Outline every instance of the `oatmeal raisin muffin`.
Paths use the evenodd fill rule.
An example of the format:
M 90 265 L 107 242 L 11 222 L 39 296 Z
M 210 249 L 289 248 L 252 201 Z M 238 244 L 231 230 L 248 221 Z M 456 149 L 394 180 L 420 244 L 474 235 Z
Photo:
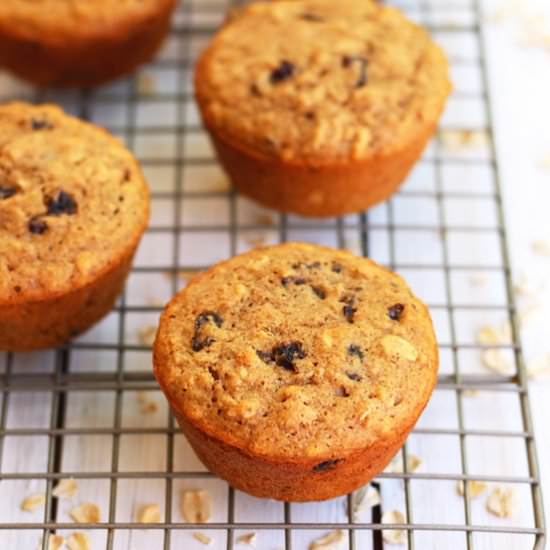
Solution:
M 8 69 L 18 76 L 39 86 L 93 86 L 132 72 L 137 66 L 151 59 L 160 47 L 169 30 L 171 15 L 177 0 L 33 0 L 1 0 L 0 5 L 0 65 Z
M 397 189 L 421 154 L 433 133 L 451 88 L 446 58 L 424 30 L 406 19 L 398 10 L 367 0 L 284 0 L 277 2 L 257 2 L 240 11 L 220 30 L 199 60 L 195 74 L 195 91 L 204 124 L 209 132 L 218 156 L 235 186 L 244 194 L 271 208 L 317 217 L 338 215 L 365 209 L 386 198 Z
M 370 261 L 345 252 L 306 244 L 286 244 L 255 250 L 222 263 L 197 277 L 169 303 L 162 316 L 154 348 L 154 372 L 183 430 L 200 459 L 212 471 L 238 489 L 256 496 L 289 501 L 307 501 L 328 499 L 355 490 L 381 471 L 402 445 L 428 401 L 437 379 L 438 352 L 428 309 L 411 292 L 401 278 Z
M 105 131 L 66 115 L 57 107 L 48 105 L 32 106 L 20 102 L 0 106 L 0 350 L 20 351 L 57 346 L 86 329 L 110 310 L 122 288 L 135 251 L 148 220 L 149 204 L 148 191 L 138 164 L 120 142 Z

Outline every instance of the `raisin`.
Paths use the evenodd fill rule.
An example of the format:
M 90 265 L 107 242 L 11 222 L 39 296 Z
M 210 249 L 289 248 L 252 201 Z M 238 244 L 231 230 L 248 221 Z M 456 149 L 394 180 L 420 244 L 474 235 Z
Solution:
M 360 63 L 360 70 L 359 77 L 355 84 L 355 88 L 360 88 L 366 85 L 368 81 L 367 69 L 368 67 L 368 61 L 365 57 L 359 56 L 355 56 L 343 55 L 341 63 L 344 68 L 349 68 L 352 64 L 356 62 Z
M 304 267 L 309 270 L 317 269 L 321 268 L 321 262 L 317 261 L 307 264 L 305 264 L 301 262 L 295 262 L 290 266 L 294 269 L 298 269 L 302 267 Z
M 367 70 L 368 66 L 368 62 L 365 58 L 364 60 L 362 60 L 360 75 L 359 79 L 357 80 L 355 84 L 355 88 L 360 88 L 366 85 L 368 81 Z
M 74 199 L 71 195 L 62 190 L 60 190 L 56 197 L 48 200 L 47 205 L 47 215 L 57 216 L 63 214 L 72 215 L 76 214 L 77 210 L 77 204 Z
M 295 358 L 301 359 L 305 358 L 306 354 L 300 342 L 291 342 L 287 344 L 282 344 L 273 348 L 272 352 L 272 356 L 276 364 L 288 370 L 296 371 L 296 368 L 293 362 Z
M 44 129 L 51 129 L 54 127 L 53 126 L 50 122 L 45 119 L 34 119 L 34 117 L 31 121 L 31 126 L 32 130 L 36 131 Z
M 259 88 L 256 83 L 254 83 L 250 85 L 249 90 L 250 94 L 255 97 L 261 97 L 261 93 Z
M 350 380 L 359 382 L 362 380 L 362 376 L 356 373 L 352 372 L 346 372 L 346 375 Z
M 303 278 L 299 277 L 287 276 L 288 277 L 283 277 L 281 280 L 281 284 L 285 287 L 286 287 L 290 284 L 300 285 L 304 285 L 307 281 Z
M 312 111 L 308 111 L 304 113 L 304 117 L 308 120 L 314 120 L 315 118 L 315 113 Z
M 191 343 L 192 350 L 196 352 L 208 347 L 214 343 L 215 339 L 209 336 L 202 339 L 200 334 L 202 327 L 209 322 L 213 322 L 219 329 L 224 321 L 217 313 L 210 311 L 205 311 L 198 315 L 195 321 L 195 331 Z
M 195 334 L 192 338 L 192 350 L 195 352 L 201 351 L 203 349 L 208 347 L 213 344 L 215 340 L 211 337 L 208 337 L 201 339 L 199 335 Z
M 404 311 L 405 306 L 402 304 L 398 303 L 388 308 L 388 315 L 391 320 L 395 321 L 399 321 L 401 318 Z
M 353 307 L 355 303 L 355 297 L 347 295 L 340 299 L 340 303 L 341 302 L 345 304 L 342 310 L 344 316 L 349 323 L 354 323 L 354 315 L 357 311 L 357 308 Z
M 321 287 L 312 285 L 311 288 L 314 293 L 322 300 L 324 300 L 326 297 L 326 291 Z
M 17 192 L 17 188 L 13 187 L 7 187 L 0 186 L 0 200 L 8 199 L 14 196 Z
M 288 61 L 283 60 L 278 67 L 271 72 L 270 79 L 271 84 L 277 84 L 286 80 L 292 77 L 295 70 L 295 65 Z
M 339 462 L 341 462 L 341 459 L 336 459 L 334 460 L 328 460 L 320 463 L 313 467 L 313 471 L 317 473 L 327 471 L 334 469 Z
M 342 265 L 336 262 L 333 262 L 332 265 L 331 270 L 335 273 L 341 273 L 343 269 Z
M 273 363 L 273 357 L 271 351 L 256 350 L 257 355 L 264 363 L 268 364 Z
M 208 367 L 208 370 L 212 377 L 215 381 L 219 380 L 220 378 L 218 371 L 214 368 L 212 367 Z
M 205 311 L 198 315 L 195 321 L 195 330 L 200 330 L 202 327 L 204 325 L 210 321 L 213 321 L 219 329 L 223 323 L 223 319 L 216 313 L 212 311 Z
M 300 18 L 307 21 L 314 22 L 323 22 L 324 18 L 314 13 L 307 12 L 300 15 Z
M 269 352 L 258 350 L 256 352 L 259 358 L 267 364 L 274 362 L 277 366 L 281 366 L 286 370 L 296 372 L 296 367 L 294 363 L 295 358 L 300 359 L 305 358 L 306 354 L 302 347 L 301 342 L 294 342 L 286 343 L 273 347 L 271 351 Z
M 28 223 L 28 228 L 31 233 L 40 235 L 46 232 L 49 227 L 45 221 L 38 218 L 32 218 Z
M 356 312 L 358 310 L 350 305 L 345 305 L 343 308 L 343 313 L 345 317 L 349 323 L 353 323 L 354 321 L 354 315 Z
M 361 348 L 358 346 L 354 344 L 350 344 L 347 349 L 347 352 L 349 356 L 354 357 L 352 356 L 358 357 L 361 361 L 364 357 L 364 354 Z

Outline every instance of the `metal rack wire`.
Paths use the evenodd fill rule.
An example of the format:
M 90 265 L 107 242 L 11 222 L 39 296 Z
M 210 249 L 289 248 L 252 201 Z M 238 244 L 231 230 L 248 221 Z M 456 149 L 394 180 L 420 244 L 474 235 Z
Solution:
M 93 548 L 192 548 L 191 532 L 201 531 L 213 535 L 216 548 L 235 548 L 237 534 L 245 530 L 271 534 L 258 542 L 258 548 L 304 549 L 317 532 L 344 529 L 348 548 L 383 548 L 382 529 L 404 529 L 407 548 L 505 548 L 504 535 L 514 548 L 544 548 L 545 536 L 541 491 L 511 276 L 491 125 L 479 0 L 407 0 L 392 2 L 427 27 L 448 46 L 455 84 L 451 113 L 414 174 L 396 197 L 371 212 L 330 221 L 311 221 L 262 211 L 219 184 L 215 160 L 204 142 L 204 134 L 193 111 L 190 75 L 196 54 L 233 4 L 230 0 L 187 0 L 178 8 L 170 40 L 160 57 L 135 77 L 111 87 L 74 93 L 37 92 L 11 81 L 3 98 L 13 97 L 56 101 L 80 116 L 106 126 L 136 152 L 152 184 L 154 216 L 127 287 L 111 316 L 91 333 L 49 354 L 0 354 L 0 501 L 17 508 L 17 495 L 38 487 L 47 495 L 39 516 L 0 515 L 0 548 L 30 548 L 33 540 L 47 550 L 47 533 L 86 530 L 92 535 Z M 148 366 L 150 348 L 135 339 L 136 323 L 155 320 L 162 308 L 150 299 L 151 288 L 159 292 L 155 302 L 163 302 L 183 285 L 181 273 L 199 271 L 221 257 L 234 255 L 259 240 L 270 242 L 301 239 L 353 249 L 417 280 L 434 314 L 440 340 L 443 364 L 434 400 L 454 419 L 436 424 L 420 423 L 403 449 L 404 472 L 384 472 L 374 481 L 382 493 L 382 503 L 358 518 L 353 515 L 351 495 L 335 504 L 306 508 L 255 501 L 218 482 L 221 511 L 210 523 L 198 526 L 184 522 L 176 511 L 179 482 L 213 483 L 213 476 L 194 463 L 170 414 L 151 424 L 134 411 L 129 421 L 128 398 L 140 391 L 159 392 Z M 465 338 L 464 316 L 497 316 L 512 323 L 512 343 L 497 346 L 513 363 L 513 372 L 502 376 L 475 369 L 473 357 L 485 347 Z M 95 525 L 71 523 L 61 502 L 51 496 L 57 480 L 72 477 L 93 492 L 104 486 L 104 521 Z M 471 479 L 523 488 L 522 519 L 492 521 L 469 496 Z M 406 471 L 414 438 L 428 438 L 427 452 L 443 453 L 437 438 L 455 442 L 456 469 L 427 466 L 427 472 Z M 153 526 L 136 523 L 135 516 L 121 512 L 120 502 L 128 491 L 147 495 L 150 482 L 163 508 L 163 521 Z M 489 139 L 481 151 L 447 151 L 443 132 L 481 131 Z M 512 403 L 511 411 L 486 428 L 482 408 L 470 404 L 473 389 L 487 395 L 487 402 Z M 500 299 L 490 301 L 491 291 L 484 289 L 482 299 L 468 303 L 461 280 L 482 276 L 500 285 Z M 525 461 L 522 473 L 492 470 L 502 457 L 501 440 L 514 445 L 513 462 Z M 161 466 L 139 462 L 145 446 L 162 440 Z M 441 507 L 454 508 L 454 520 L 445 521 L 428 518 L 429 496 Z M 404 524 L 380 524 L 383 510 L 400 505 L 406 515 Z M 471 455 L 478 445 L 489 467 L 483 470 Z M 458 498 L 447 486 L 464 481 L 464 497 Z M 90 399 L 110 412 L 81 406 Z M 88 462 L 85 455 L 96 451 L 105 459 Z M 21 402 L 38 411 L 26 418 Z M 439 280 L 441 291 L 430 298 L 434 280 Z M 481 122 L 470 122 L 470 114 L 481 111 Z M 483 248 L 471 257 L 457 251 Z M 264 507 L 262 520 L 250 510 Z M 130 438 L 137 438 L 137 446 L 126 447 Z M 18 464 L 30 453 L 29 466 Z M 417 495 L 429 495 L 419 505 Z

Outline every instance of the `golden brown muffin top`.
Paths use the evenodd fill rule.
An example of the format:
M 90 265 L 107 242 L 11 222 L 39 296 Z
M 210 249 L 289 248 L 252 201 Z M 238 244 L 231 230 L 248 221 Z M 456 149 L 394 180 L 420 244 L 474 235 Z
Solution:
M 207 124 L 233 142 L 288 160 L 313 160 L 320 163 L 364 158 L 390 150 L 398 150 L 415 138 L 418 126 L 435 124 L 450 89 L 446 58 L 424 30 L 406 19 L 398 10 L 364 0 L 294 0 L 288 1 L 255 3 L 244 9 L 220 30 L 200 60 L 196 76 L 196 90 Z
M 136 245 L 148 221 L 148 190 L 138 165 L 132 156 L 119 141 L 103 130 L 64 114 L 59 108 L 50 105 L 32 106 L 22 103 L 12 103 L 0 107 L 0 303 L 14 303 L 54 296 L 84 285 L 117 262 L 120 255 Z
M 76 36 L 83 37 L 96 34 L 106 35 L 113 30 L 131 26 L 154 16 L 175 3 L 175 0 L 1 0 L 0 5 L 0 27 L 6 31 L 22 36 L 33 37 L 46 42 L 62 42 L 66 36 Z
M 367 259 L 355 257 L 349 253 L 306 244 L 289 244 L 254 250 L 223 263 L 194 279 L 167 307 L 161 319 L 155 347 L 155 374 L 174 408 L 202 431 L 251 453 L 277 459 L 337 459 L 366 446 L 380 437 L 409 428 L 427 401 L 437 374 L 438 355 L 430 316 L 425 306 L 413 295 L 401 278 Z

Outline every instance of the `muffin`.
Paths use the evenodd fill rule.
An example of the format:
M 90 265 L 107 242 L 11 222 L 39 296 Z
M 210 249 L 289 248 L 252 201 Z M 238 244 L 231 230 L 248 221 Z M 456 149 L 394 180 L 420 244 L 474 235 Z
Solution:
M 434 131 L 450 90 L 447 60 L 425 31 L 405 18 L 398 10 L 367 0 L 288 0 L 277 2 L 257 2 L 238 12 L 218 33 L 199 59 L 195 74 L 196 96 L 204 124 L 209 133 L 220 161 L 238 190 L 267 207 L 313 217 L 333 216 L 363 210 L 385 199 L 397 189 L 422 153 Z
M 12 103 L 0 107 L 0 350 L 23 351 L 57 346 L 85 330 L 111 309 L 124 284 L 134 253 L 147 224 L 149 211 L 148 190 L 137 162 L 119 141 L 103 130 L 64 114 L 59 108 L 49 105 L 33 106 L 22 103 Z
M 162 316 L 154 348 L 154 372 L 186 437 L 206 467 L 236 488 L 252 495 L 286 501 L 324 500 L 351 492 L 379 473 L 399 450 L 428 401 L 437 379 L 438 352 L 428 309 L 412 294 L 402 279 L 365 258 L 355 257 L 349 253 L 307 244 L 286 244 L 252 251 L 218 265 L 198 276 L 168 304 Z
M 132 72 L 139 65 L 150 60 L 160 47 L 169 30 L 171 15 L 177 0 L 33 0 L 1 0 L 0 5 L 0 65 L 11 71 L 16 75 L 36 85 L 64 87 L 76 86 L 85 87 L 97 85 Z

